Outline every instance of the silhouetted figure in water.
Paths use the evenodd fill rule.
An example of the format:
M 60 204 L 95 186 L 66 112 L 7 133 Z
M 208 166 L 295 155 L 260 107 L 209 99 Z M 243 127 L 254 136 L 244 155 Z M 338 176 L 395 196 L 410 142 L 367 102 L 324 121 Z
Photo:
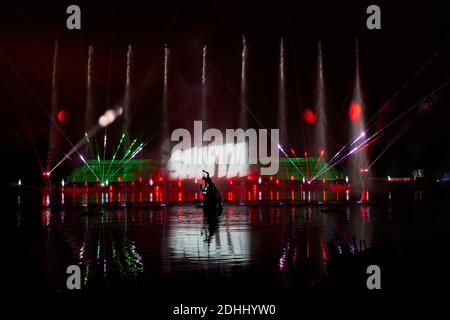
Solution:
M 210 177 L 209 172 L 202 170 L 206 175 L 201 178 L 204 180 L 204 185 L 200 185 L 200 189 L 202 190 L 204 196 L 203 203 L 204 208 L 215 209 L 213 208 L 217 209 L 221 208 L 222 204 L 222 198 L 216 187 L 212 181 Z
M 200 187 L 202 191 L 206 192 L 207 190 L 212 191 L 217 191 L 216 187 L 215 186 L 210 177 L 209 171 L 201 170 L 207 175 L 202 177 L 202 181 L 203 179 L 205 184 L 204 186 L 201 185 Z
M 218 193 L 218 192 L 215 186 L 210 177 L 209 172 L 202 170 L 206 175 L 207 176 L 203 176 L 202 179 L 204 182 L 204 186 L 202 185 L 200 185 L 200 189 L 202 190 L 204 194 L 211 195 Z

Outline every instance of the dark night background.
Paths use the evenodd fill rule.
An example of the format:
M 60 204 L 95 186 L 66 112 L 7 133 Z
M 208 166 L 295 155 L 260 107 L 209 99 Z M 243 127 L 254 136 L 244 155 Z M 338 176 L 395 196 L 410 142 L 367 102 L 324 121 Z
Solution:
M 268 2 L 246 1 L 175 1 L 164 3 L 151 1 L 99 2 L 62 1 L 52 5 L 41 2 L 33 4 L 18 1 L 2 4 L 0 11 L 0 108 L 3 120 L 0 134 L 0 150 L 5 169 L 1 175 L 8 181 L 22 180 L 33 182 L 39 181 L 40 170 L 38 158 L 45 162 L 47 149 L 50 105 L 53 48 L 55 38 L 60 42 L 59 74 L 59 107 L 69 112 L 71 120 L 62 127 L 74 143 L 81 138 L 84 113 L 86 65 L 88 45 L 92 44 L 95 50 L 94 71 L 95 108 L 98 116 L 108 107 L 120 104 L 123 97 L 127 45 L 132 43 L 134 50 L 132 77 L 132 135 L 146 140 L 159 127 L 162 93 L 163 49 L 166 42 L 171 51 L 169 82 L 170 111 L 177 115 L 170 124 L 170 130 L 180 127 L 191 127 L 200 109 L 201 52 L 203 44 L 208 44 L 208 97 L 210 126 L 220 128 L 238 128 L 239 103 L 232 91 L 239 95 L 241 35 L 246 34 L 249 50 L 249 70 L 248 93 L 250 107 L 266 128 L 276 128 L 278 81 L 278 53 L 280 37 L 284 38 L 286 47 L 287 93 L 290 143 L 296 150 L 304 150 L 301 110 L 314 104 L 315 67 L 318 40 L 322 39 L 329 132 L 330 154 L 348 140 L 350 123 L 346 113 L 352 97 L 355 63 L 355 38 L 359 37 L 362 90 L 368 119 L 431 59 L 418 76 L 376 122 L 376 128 L 380 128 L 445 81 L 450 75 L 450 6 L 443 1 L 398 1 L 394 2 L 366 1 L 274 1 Z M 375 166 L 375 176 L 409 176 L 414 168 L 424 168 L 426 174 L 437 175 L 450 168 L 450 151 L 448 139 L 450 132 L 449 92 L 448 87 L 401 121 L 368 149 L 370 158 L 375 159 L 389 142 L 395 142 Z M 366 30 L 366 7 L 377 3 L 382 9 L 382 30 Z M 66 30 L 66 7 L 71 4 L 80 4 L 82 30 Z M 143 158 L 158 155 L 159 138 L 155 137 L 146 147 Z M 250 126 L 258 127 L 255 120 L 250 117 Z M 63 152 L 70 148 L 63 144 Z

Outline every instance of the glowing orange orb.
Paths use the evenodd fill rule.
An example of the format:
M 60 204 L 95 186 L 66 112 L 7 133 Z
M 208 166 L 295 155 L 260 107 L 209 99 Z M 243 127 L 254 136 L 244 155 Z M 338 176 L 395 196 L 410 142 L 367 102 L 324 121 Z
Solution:
M 303 113 L 303 117 L 306 123 L 312 124 L 316 122 L 317 118 L 317 117 L 311 109 L 307 108 L 306 108 Z
M 360 104 L 356 103 L 352 103 L 349 108 L 348 113 L 349 117 L 352 122 L 356 122 L 360 120 L 361 116 L 362 108 Z
M 69 113 L 67 111 L 63 110 L 62 110 L 57 113 L 57 118 L 60 123 L 67 123 L 69 121 L 70 117 Z

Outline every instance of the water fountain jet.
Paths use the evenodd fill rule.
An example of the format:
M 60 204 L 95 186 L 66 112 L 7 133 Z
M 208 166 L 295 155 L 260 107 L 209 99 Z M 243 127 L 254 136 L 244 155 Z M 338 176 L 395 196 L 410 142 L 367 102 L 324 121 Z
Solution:
M 59 146 L 60 135 L 57 131 L 56 124 L 55 122 L 57 117 L 58 99 L 58 85 L 57 80 L 58 76 L 57 69 L 59 49 L 59 45 L 57 40 L 55 40 L 53 60 L 52 79 L 51 107 L 51 120 L 50 124 L 49 145 L 47 161 L 47 168 L 46 172 L 49 172 L 51 167 L 53 166 L 54 159 L 57 153 L 57 150 Z
M 287 110 L 286 95 L 285 70 L 285 60 L 284 43 L 283 39 L 280 40 L 279 57 L 279 80 L 278 103 L 278 111 L 277 124 L 280 131 L 280 141 L 282 145 L 288 145 L 287 131 L 286 108 Z

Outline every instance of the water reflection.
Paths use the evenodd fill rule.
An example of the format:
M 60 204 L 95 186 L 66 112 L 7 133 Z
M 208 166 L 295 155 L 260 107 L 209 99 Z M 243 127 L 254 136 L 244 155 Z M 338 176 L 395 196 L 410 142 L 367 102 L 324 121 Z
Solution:
M 208 245 L 212 243 L 211 242 L 218 228 L 219 224 L 220 215 L 211 214 L 209 215 L 204 215 L 202 233 L 204 236 L 204 240 Z
M 50 209 L 46 208 L 42 210 L 41 216 L 42 226 L 44 227 L 48 227 L 50 224 L 51 218 Z
M 171 258 L 166 261 L 173 268 L 181 262 L 190 264 L 193 270 L 199 270 L 210 267 L 214 265 L 221 265 L 222 271 L 226 272 L 227 268 L 233 266 L 237 266 L 244 267 L 250 259 L 250 247 L 251 243 L 249 235 L 249 230 L 246 225 L 244 212 L 245 208 L 243 207 L 239 208 L 226 208 L 220 217 L 212 215 L 203 216 L 201 209 L 184 209 L 181 213 L 178 209 L 177 223 L 173 223 L 173 218 L 169 217 L 168 223 L 170 228 L 167 237 L 168 252 Z M 184 264 L 181 268 L 186 268 Z
M 84 212 L 83 216 L 71 221 L 73 223 L 82 222 L 81 236 L 80 243 L 74 239 L 79 234 L 67 234 L 67 240 L 75 250 L 78 258 L 77 264 L 82 267 L 84 284 L 87 285 L 92 281 L 100 280 L 107 283 L 113 283 L 120 279 L 129 281 L 134 279 L 138 279 L 144 272 L 144 265 L 142 256 L 134 241 L 128 237 L 128 222 L 126 209 L 117 211 Z M 60 221 L 64 226 L 64 218 Z
M 44 207 L 41 211 L 41 226 L 49 231 L 45 234 L 45 247 L 50 277 L 55 276 L 56 283 L 68 264 L 79 264 L 82 268 L 84 285 L 89 286 L 103 284 L 111 287 L 118 283 L 136 283 L 164 275 L 218 271 L 224 275 L 231 275 L 237 272 L 251 272 L 255 270 L 272 275 L 276 272 L 285 274 L 298 273 L 309 279 L 319 279 L 326 271 L 332 239 L 343 239 L 334 246 L 337 253 L 346 251 L 353 252 L 357 249 L 352 244 L 351 239 L 362 239 L 369 248 L 374 243 L 374 226 L 377 221 L 383 221 L 386 212 L 382 211 L 375 215 L 372 207 L 360 204 L 322 211 L 320 206 L 287 207 L 273 206 L 226 206 L 220 216 L 204 216 L 201 208 L 190 206 L 143 208 L 91 209 L 67 208 L 61 209 Z M 347 247 L 340 243 L 351 243 Z

